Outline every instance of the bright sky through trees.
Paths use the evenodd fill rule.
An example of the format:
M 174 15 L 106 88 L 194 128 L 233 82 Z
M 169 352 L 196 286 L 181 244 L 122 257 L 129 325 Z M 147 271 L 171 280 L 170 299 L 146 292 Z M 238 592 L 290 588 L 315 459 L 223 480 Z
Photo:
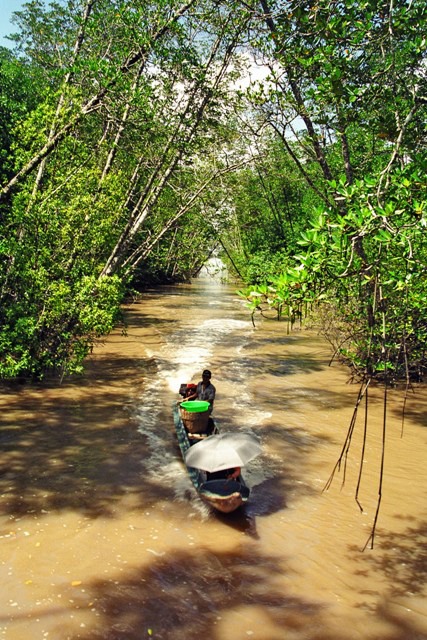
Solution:
M 10 40 L 6 39 L 6 35 L 7 36 L 14 32 L 14 27 L 10 22 L 12 15 L 12 13 L 21 9 L 24 0 L 0 0 L 0 46 L 11 47 L 12 44 Z

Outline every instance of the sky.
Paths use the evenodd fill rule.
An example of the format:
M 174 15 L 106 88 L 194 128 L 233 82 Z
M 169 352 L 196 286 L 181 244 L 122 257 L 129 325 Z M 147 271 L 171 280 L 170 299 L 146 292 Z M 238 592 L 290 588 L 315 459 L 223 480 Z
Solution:
M 17 29 L 9 22 L 13 12 L 20 10 L 23 4 L 27 0 L 0 0 L 0 46 L 8 47 L 11 48 L 12 43 L 5 38 L 5 36 L 9 35 Z

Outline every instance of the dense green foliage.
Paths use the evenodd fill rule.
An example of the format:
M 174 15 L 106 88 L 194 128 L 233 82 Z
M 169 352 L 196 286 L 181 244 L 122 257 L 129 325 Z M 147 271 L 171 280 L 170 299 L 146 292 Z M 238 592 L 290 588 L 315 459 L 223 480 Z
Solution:
M 421 376 L 426 366 L 425 264 L 426 186 L 426 5 L 420 0 L 396 0 L 388 6 L 377 0 L 318 0 L 219 2 L 212 0 L 112 2 L 108 0 L 44 4 L 35 0 L 16 13 L 15 51 L 0 50 L 0 180 L 0 377 L 42 376 L 51 371 L 78 371 L 95 338 L 108 333 L 120 317 L 120 304 L 130 287 L 191 278 L 213 252 L 219 252 L 248 287 L 242 291 L 253 313 L 271 307 L 277 317 L 299 318 L 307 311 L 315 312 L 336 352 L 361 376 Z M 267 70 L 261 81 L 240 83 L 258 70 Z
M 0 47 L 0 185 L 6 182 L 13 176 L 15 167 L 13 147 L 15 125 L 36 107 L 43 91 L 43 80 L 37 68 L 22 61 L 18 61 L 7 48 Z
M 38 99 L 9 124 L 11 139 L 3 144 L 4 151 L 13 158 L 15 173 L 0 192 L 2 205 L 0 293 L 0 376 L 4 378 L 33 375 L 39 377 L 52 370 L 78 371 L 95 337 L 108 333 L 118 317 L 121 302 L 132 279 L 148 271 L 148 277 L 182 277 L 200 267 L 210 249 L 210 227 L 201 220 L 193 229 L 199 233 L 190 244 L 187 231 L 189 212 L 202 214 L 203 205 L 197 197 L 225 166 L 213 151 L 230 139 L 229 128 L 223 124 L 231 107 L 225 90 L 233 72 L 230 63 L 245 19 L 232 8 L 223 11 L 214 4 L 190 1 L 177 8 L 175 2 L 147 3 L 116 3 L 88 0 L 84 6 L 30 3 L 15 17 L 19 28 L 15 65 L 24 77 L 27 66 L 41 76 Z M 15 89 L 12 83 L 5 88 L 5 97 L 12 101 Z
M 308 310 L 319 312 L 323 330 L 337 353 L 349 363 L 356 374 L 364 377 L 421 378 L 427 364 L 425 356 L 427 321 L 424 309 L 427 295 L 425 230 L 426 222 L 426 123 L 427 119 L 426 40 L 423 25 L 427 16 L 426 3 L 398 1 L 387 7 L 381 2 L 356 2 L 352 0 L 337 4 L 323 0 L 315 4 L 299 1 L 289 2 L 283 11 L 283 3 L 262 3 L 271 40 L 265 37 L 256 44 L 273 62 L 270 89 L 251 95 L 260 117 L 270 124 L 318 201 L 306 207 L 302 199 L 298 220 L 306 213 L 305 228 L 296 240 L 299 248 L 288 253 L 281 272 L 265 277 L 261 287 L 250 287 L 242 292 L 254 313 L 269 305 L 292 319 Z M 266 248 L 263 241 L 258 246 L 262 256 Z

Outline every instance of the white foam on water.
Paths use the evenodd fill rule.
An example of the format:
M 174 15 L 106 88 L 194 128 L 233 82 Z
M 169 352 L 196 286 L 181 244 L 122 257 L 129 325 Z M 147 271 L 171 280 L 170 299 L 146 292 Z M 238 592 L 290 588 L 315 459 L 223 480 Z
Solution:
M 151 479 L 173 490 L 175 500 L 190 503 L 192 508 L 201 518 L 209 517 L 210 510 L 200 499 L 193 485 L 172 438 L 172 405 L 170 413 L 170 424 L 161 424 L 165 414 L 165 389 L 179 399 L 178 392 L 181 384 L 191 382 L 198 383 L 204 368 L 211 368 L 210 363 L 217 345 L 223 346 L 225 338 L 229 336 L 233 340 L 230 346 L 230 361 L 227 372 L 228 380 L 223 382 L 230 387 L 230 398 L 233 408 L 241 419 L 237 429 L 251 432 L 256 430 L 270 415 L 257 409 L 253 396 L 246 390 L 245 383 L 247 371 L 243 349 L 248 337 L 254 331 L 250 321 L 230 318 L 208 318 L 188 328 L 178 321 L 174 332 L 162 336 L 162 342 L 157 349 L 147 349 L 147 353 L 156 366 L 158 370 L 144 381 L 144 393 L 140 398 L 135 416 L 139 426 L 139 431 L 145 436 L 149 452 L 149 458 L 144 460 L 145 473 L 149 474 Z M 253 475 L 258 477 L 254 468 Z
M 222 338 L 223 333 L 230 333 L 231 331 L 243 329 L 251 329 L 251 323 L 248 321 L 237 320 L 225 318 L 221 318 L 219 319 L 209 319 L 204 321 L 200 327 L 200 330 L 203 334 L 208 328 L 209 332 L 213 332 L 213 337 L 215 340 L 215 332 L 219 333 L 218 334 L 217 338 Z

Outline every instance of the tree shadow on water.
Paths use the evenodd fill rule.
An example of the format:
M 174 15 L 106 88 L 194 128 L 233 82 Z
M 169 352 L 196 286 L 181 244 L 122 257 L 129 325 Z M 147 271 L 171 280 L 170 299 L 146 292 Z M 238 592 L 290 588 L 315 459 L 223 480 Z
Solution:
M 425 621 L 425 614 L 413 615 L 418 610 L 420 601 L 425 599 L 427 579 L 427 522 L 421 522 L 401 532 L 378 531 L 376 547 L 361 554 L 359 549 L 350 547 L 350 553 L 359 552 L 359 563 L 358 575 L 366 575 L 373 574 L 383 576 L 389 586 L 387 596 L 382 599 L 376 609 L 376 616 L 393 626 L 393 631 L 387 636 L 387 640 L 427 640 L 427 625 Z M 366 609 L 365 593 L 361 592 L 360 608 Z M 415 597 L 413 610 L 411 613 L 411 600 Z
M 69 640 L 139 640 L 150 637 L 160 640 L 223 640 L 224 636 L 221 630 L 221 620 L 226 620 L 228 615 L 236 615 L 236 637 L 254 636 L 266 640 L 282 640 L 290 635 L 307 640 L 343 640 L 348 635 L 331 629 L 328 623 L 331 614 L 326 607 L 306 597 L 298 597 L 278 586 L 277 580 L 287 569 L 276 556 L 259 553 L 253 545 L 245 549 L 213 554 L 210 550 L 199 548 L 190 553 L 180 550 L 172 550 L 170 555 L 156 559 L 148 566 L 137 568 L 110 580 L 95 580 L 85 586 L 85 591 L 76 597 L 74 589 L 70 609 L 92 608 L 99 616 L 95 628 L 68 635 Z M 378 609 L 376 616 L 389 623 L 389 631 L 377 635 L 375 640 L 423 640 L 427 637 L 409 620 L 396 620 L 388 610 Z M 261 629 L 252 630 L 259 624 L 268 627 L 264 636 Z
M 116 505 L 125 495 L 134 494 L 136 505 L 146 506 L 151 494 L 154 501 L 170 497 L 170 488 L 160 486 L 147 474 L 143 475 L 147 449 L 144 437 L 139 433 L 129 411 L 133 409 L 114 373 L 119 370 L 122 377 L 128 374 L 136 379 L 136 370 L 121 358 L 112 359 L 109 355 L 107 367 L 103 369 L 103 361 L 100 357 L 98 365 L 90 378 L 58 385 L 27 385 L 21 389 L 3 389 L 0 398 L 0 446 L 2 453 L 0 469 L 1 512 L 17 516 L 29 513 L 73 509 L 89 517 L 113 517 Z
M 122 380 L 138 380 L 139 362 L 108 354 L 106 358 L 97 356 L 96 363 L 85 377 L 59 385 L 40 384 L 7 390 L 3 388 L 0 398 L 0 445 L 2 456 L 0 467 L 0 492 L 3 496 L 1 506 L 3 513 L 18 516 L 25 514 L 73 509 L 89 517 L 114 517 L 116 506 L 126 494 L 134 496 L 133 506 L 146 508 L 150 503 L 173 498 L 173 486 L 159 481 L 145 469 L 152 453 L 146 437 L 139 432 L 132 415 L 135 405 L 134 400 L 124 393 Z M 277 461 L 269 460 L 267 474 L 261 466 L 256 482 L 250 482 L 252 489 L 249 509 L 239 523 L 237 518 L 233 525 L 255 536 L 254 518 L 276 512 L 286 507 L 286 496 L 291 489 L 295 494 L 296 481 L 302 474 L 297 464 L 317 442 L 307 442 L 307 435 L 292 429 L 292 441 L 286 438 L 288 430 L 270 425 L 268 438 L 276 438 Z M 181 458 L 171 425 L 164 428 L 164 441 L 171 457 Z M 292 461 L 289 461 L 289 444 L 293 450 Z M 144 371 L 150 370 L 150 362 L 145 362 Z
M 94 630 L 75 635 L 82 640 L 120 640 L 139 640 L 150 635 L 158 640 L 177 640 L 220 639 L 219 629 L 220 621 L 227 613 L 252 607 L 261 608 L 266 619 L 280 630 L 289 625 L 293 628 L 310 624 L 321 608 L 308 598 L 303 600 L 281 592 L 274 585 L 274 580 L 282 570 L 275 557 L 256 554 L 254 549 L 238 552 L 214 554 L 204 549 L 198 549 L 191 553 L 176 551 L 171 558 L 156 560 L 148 567 L 131 571 L 124 577 L 120 575 L 120 582 L 101 580 L 88 585 L 79 603 L 75 598 L 75 606 L 84 607 L 90 601 L 101 616 L 100 625 Z M 248 619 L 247 626 L 250 634 L 252 623 Z
M 425 592 L 427 581 L 427 522 L 423 522 L 415 526 L 409 527 L 403 532 L 378 531 L 377 548 L 372 552 L 366 552 L 361 558 L 361 562 L 368 568 L 373 569 L 375 573 L 384 575 L 390 587 L 390 595 L 398 597 L 412 595 L 421 595 Z M 359 571 L 364 571 L 362 566 Z
M 320 373 L 326 366 L 324 363 L 320 362 L 318 357 L 314 357 L 309 354 L 305 356 L 291 357 L 287 356 L 282 358 L 278 357 L 277 353 L 268 354 L 264 351 L 255 356 L 256 350 L 254 349 L 250 356 L 245 356 L 244 352 L 239 358 L 233 358 L 221 365 L 224 372 L 224 376 L 227 376 L 227 371 L 233 371 L 236 367 L 243 371 L 250 371 L 252 376 L 257 376 L 270 375 L 279 378 L 290 376 L 296 373 L 303 371 L 307 373 L 314 372 Z

